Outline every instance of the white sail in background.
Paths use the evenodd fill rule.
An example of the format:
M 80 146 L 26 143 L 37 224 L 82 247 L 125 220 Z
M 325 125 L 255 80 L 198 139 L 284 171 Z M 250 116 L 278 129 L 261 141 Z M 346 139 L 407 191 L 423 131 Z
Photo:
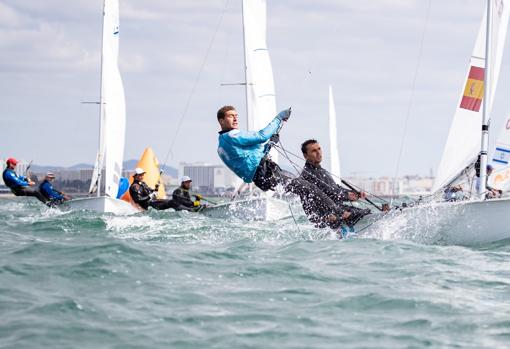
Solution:
M 89 190 L 89 194 L 93 194 L 94 193 L 98 190 L 100 171 L 100 169 L 102 165 L 102 159 L 104 155 L 101 150 L 101 145 L 100 148 L 96 157 L 96 159 L 94 167 L 90 185 Z M 100 135 L 100 140 L 102 140 L 102 138 Z M 102 124 L 102 119 L 101 121 L 101 126 Z M 102 129 L 102 127 L 99 128 Z
M 330 151 L 330 171 L 333 176 L 334 180 L 338 183 L 340 183 L 341 174 L 340 171 L 340 160 L 338 146 L 337 124 L 335 107 L 333 95 L 332 87 L 333 86 L 329 85 L 329 129 Z
M 493 187 L 506 191 L 510 190 L 510 117 L 508 115 L 496 141 L 491 163 L 494 168 L 494 174 L 489 179 Z
M 245 60 L 246 82 L 246 95 L 248 126 L 248 130 L 258 130 L 266 126 L 276 115 L 276 109 L 275 92 L 272 68 L 266 40 L 267 15 L 266 0 L 243 0 L 243 15 L 244 37 Z M 272 160 L 276 161 L 277 156 L 273 149 L 271 153 Z
M 103 180 L 106 195 L 115 198 L 118 192 L 118 186 L 121 175 L 124 152 L 126 118 L 125 113 L 125 99 L 122 81 L 118 67 L 119 37 L 119 0 L 105 0 L 103 18 L 103 33 L 101 79 L 101 97 L 100 140 L 99 149 L 91 185 L 91 192 L 96 184 L 102 168 L 106 168 Z
M 487 112 L 490 114 L 500 70 L 510 10 L 510 0 L 496 0 L 491 2 L 493 9 L 491 52 L 491 73 L 489 91 L 489 98 L 484 100 L 483 92 L 485 64 L 486 18 L 486 14 L 484 15 L 473 52 L 460 99 L 452 123 L 434 184 L 433 191 L 437 191 L 447 184 L 461 173 L 465 167 L 470 165 L 476 158 L 481 148 L 482 103 L 488 102 Z

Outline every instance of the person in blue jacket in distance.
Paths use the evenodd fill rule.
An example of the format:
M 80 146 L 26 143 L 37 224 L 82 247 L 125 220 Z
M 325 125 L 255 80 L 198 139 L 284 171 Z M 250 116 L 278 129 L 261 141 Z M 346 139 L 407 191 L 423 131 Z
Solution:
M 62 203 L 65 201 L 70 199 L 70 197 L 64 193 L 55 189 L 51 183 L 55 178 L 54 173 L 48 172 L 45 177 L 43 181 L 39 186 L 39 190 L 43 196 L 47 199 L 49 204 L 53 205 L 57 205 Z
M 28 178 L 24 176 L 20 176 L 16 174 L 15 169 L 18 162 L 15 158 L 8 158 L 6 162 L 6 167 L 3 173 L 2 177 L 4 182 L 6 186 L 10 188 L 11 192 L 16 196 L 28 196 L 35 197 L 41 202 L 45 203 L 47 202 L 46 198 L 37 190 L 32 188 L 30 188 L 36 184 Z
M 320 222 L 336 230 L 343 224 L 352 225 L 356 222 L 349 220 L 351 213 L 345 210 L 334 202 L 315 185 L 301 178 L 294 178 L 288 173 L 284 171 L 274 162 L 270 158 L 268 154 L 268 145 L 270 140 L 276 144 L 279 139 L 277 133 L 283 123 L 289 119 L 291 114 L 290 108 L 282 111 L 264 128 L 258 131 L 244 131 L 239 129 L 238 113 L 233 106 L 224 106 L 217 111 L 217 119 L 221 128 L 219 135 L 218 154 L 227 167 L 231 170 L 246 183 L 253 183 L 263 191 L 274 190 L 277 185 L 282 185 L 285 191 L 290 192 L 299 196 L 303 205 L 307 207 L 306 214 L 313 223 Z

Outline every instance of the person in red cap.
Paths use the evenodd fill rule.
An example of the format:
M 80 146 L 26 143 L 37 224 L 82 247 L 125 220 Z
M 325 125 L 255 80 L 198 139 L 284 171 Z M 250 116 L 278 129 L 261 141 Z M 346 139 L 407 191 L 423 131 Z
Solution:
M 10 188 L 14 195 L 19 196 L 30 196 L 35 197 L 42 202 L 46 204 L 47 201 L 43 195 L 37 190 L 30 187 L 36 184 L 28 178 L 24 176 L 18 176 L 15 171 L 16 166 L 18 162 L 15 158 L 10 158 L 6 160 L 6 168 L 3 172 L 2 178 L 6 186 Z

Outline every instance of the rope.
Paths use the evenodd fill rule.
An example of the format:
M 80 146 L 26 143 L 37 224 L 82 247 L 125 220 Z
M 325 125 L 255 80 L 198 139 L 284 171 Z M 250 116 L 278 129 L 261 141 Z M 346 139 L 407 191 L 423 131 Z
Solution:
M 295 224 L 297 229 L 298 229 L 299 234 L 301 234 L 301 230 L 298 224 L 293 211 L 292 208 L 290 201 L 287 200 L 287 201 L 291 215 L 293 219 L 294 223 Z
M 172 152 L 174 145 L 181 128 L 184 119 L 188 111 L 190 104 L 192 98 L 194 94 L 210 52 L 222 22 L 228 6 L 229 0 L 226 0 L 219 20 L 216 26 L 211 40 L 209 44 L 204 58 L 199 69 L 199 71 L 195 79 L 191 90 L 186 102 L 184 110 L 180 117 L 173 137 L 168 151 L 164 160 L 162 168 L 165 166 L 169 157 Z
M 414 100 L 416 85 L 417 77 L 420 69 L 422 58 L 425 35 L 429 19 L 431 4 L 431 0 L 429 0 L 427 8 L 425 20 L 421 39 L 419 51 L 418 62 L 415 69 L 412 85 L 411 93 L 408 104 L 407 109 L 405 120 L 404 122 L 403 135 L 401 139 L 400 147 L 397 160 L 397 164 L 394 178 L 393 183 L 393 196 L 397 195 L 396 194 L 396 183 L 400 168 L 401 159 L 406 138 L 409 118 Z
M 289 151 L 284 148 L 282 143 L 280 140 L 280 145 L 276 145 L 276 149 L 280 148 L 283 152 L 282 154 L 289 162 L 294 168 L 297 172 L 298 176 L 300 172 L 304 171 L 312 175 L 311 173 L 302 166 L 297 165 L 294 161 L 291 160 L 288 154 L 290 154 L 297 158 L 301 160 L 306 161 L 303 157 L 293 153 Z M 387 203 L 388 201 L 383 198 L 376 195 L 367 191 L 360 187 L 349 182 L 349 184 L 356 188 L 360 191 L 363 191 L 372 196 L 382 201 Z M 340 180 L 344 180 L 342 178 L 335 175 L 325 169 L 324 169 L 331 177 L 336 178 Z M 320 179 L 320 178 L 316 178 L 321 182 L 327 186 L 334 189 L 335 187 Z

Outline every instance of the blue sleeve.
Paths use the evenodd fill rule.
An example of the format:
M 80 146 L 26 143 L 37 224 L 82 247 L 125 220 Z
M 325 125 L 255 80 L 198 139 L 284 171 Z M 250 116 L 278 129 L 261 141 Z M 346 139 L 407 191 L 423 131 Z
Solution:
M 48 184 L 47 182 L 40 184 L 40 190 L 44 196 L 50 197 L 50 192 L 48 190 Z
M 229 132 L 230 139 L 235 145 L 246 146 L 254 145 L 264 143 L 268 141 L 273 134 L 275 134 L 282 121 L 276 116 L 266 127 L 259 131 L 245 131 Z
M 59 200 L 64 198 L 59 192 L 55 191 L 50 183 L 46 182 L 41 185 L 40 189 L 43 193 L 46 196 L 52 199 L 56 199 Z
M 8 171 L 6 174 L 7 176 L 15 185 L 24 187 L 29 185 L 28 180 L 27 182 L 24 176 L 16 176 L 16 174 L 12 171 Z

